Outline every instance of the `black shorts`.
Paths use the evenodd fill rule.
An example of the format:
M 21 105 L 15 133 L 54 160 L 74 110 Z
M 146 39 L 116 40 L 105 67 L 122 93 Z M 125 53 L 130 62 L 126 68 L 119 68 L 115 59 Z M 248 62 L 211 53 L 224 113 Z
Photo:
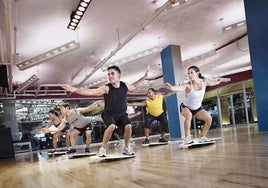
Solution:
M 160 127 L 160 132 L 168 132 L 168 123 L 167 116 L 166 112 L 164 112 L 158 116 L 153 116 L 150 114 L 146 114 L 144 126 L 144 128 L 150 128 L 150 126 L 154 120 L 158 120 L 159 121 L 161 126 Z
M 188 108 L 192 114 L 193 115 L 194 115 L 199 112 L 199 111 L 203 109 L 202 107 L 197 108 L 199 109 L 193 110 L 186 106 L 182 103 L 181 102 L 180 109 L 180 113 L 182 110 L 182 108 Z
M 126 113 L 118 114 L 102 113 L 102 115 L 101 116 L 104 122 L 104 123 L 106 126 L 107 127 L 112 124 L 113 124 L 119 127 L 120 128 L 124 128 L 127 124 L 131 124 L 131 122 L 128 117 L 128 114 Z
M 91 130 L 92 130 L 92 125 L 90 122 L 89 124 L 82 128 L 80 128 L 74 127 L 74 129 L 78 130 L 80 132 L 79 135 L 82 136 L 86 131 Z

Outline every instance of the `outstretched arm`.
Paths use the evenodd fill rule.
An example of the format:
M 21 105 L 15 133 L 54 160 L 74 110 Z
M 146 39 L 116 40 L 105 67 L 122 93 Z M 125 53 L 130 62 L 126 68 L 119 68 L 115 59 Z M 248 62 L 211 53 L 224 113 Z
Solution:
M 38 131 L 41 132 L 45 133 L 49 133 L 52 132 L 48 129 L 53 125 L 53 122 L 51 121 L 44 127 L 43 127 Z
M 64 117 L 61 122 L 61 124 L 57 127 L 58 129 L 57 133 L 58 131 L 59 133 L 62 129 L 63 131 L 63 129 L 66 125 L 68 122 L 65 118 L 66 117 Z
M 72 93 L 77 93 L 81 95 L 88 96 L 100 96 L 106 93 L 108 93 L 108 86 L 102 86 L 98 88 L 94 89 L 82 88 L 78 88 L 71 86 L 67 84 L 62 84 L 61 87 L 67 91 L 68 91 Z
M 143 112 L 139 111 L 138 112 L 131 114 L 128 115 L 129 119 L 131 119 L 141 114 Z
M 127 103 L 128 106 L 146 106 L 147 105 L 145 100 L 141 102 L 137 102 Z
M 128 90 L 131 91 L 135 90 L 139 85 L 140 84 L 148 77 L 148 73 L 150 68 L 150 64 L 147 68 L 147 69 L 143 77 L 142 77 L 138 80 L 135 82 L 131 84 L 127 84 Z
M 185 91 L 186 87 L 186 84 L 181 84 L 180 86 L 180 84 L 176 86 L 173 86 L 169 83 L 165 83 L 165 88 L 166 88 L 173 92 L 181 91 Z
M 229 78 L 215 78 L 213 79 L 206 79 L 205 81 L 208 87 L 209 86 L 214 86 L 220 84 L 222 82 L 228 82 L 232 80 Z
M 104 102 L 103 100 L 99 100 L 86 107 L 82 108 L 77 108 L 76 111 L 77 111 L 81 114 L 85 113 L 90 112 L 98 108 L 103 108 L 104 106 Z
M 173 91 L 171 91 L 163 95 L 165 99 L 166 98 L 170 96 L 175 94 L 177 92 Z

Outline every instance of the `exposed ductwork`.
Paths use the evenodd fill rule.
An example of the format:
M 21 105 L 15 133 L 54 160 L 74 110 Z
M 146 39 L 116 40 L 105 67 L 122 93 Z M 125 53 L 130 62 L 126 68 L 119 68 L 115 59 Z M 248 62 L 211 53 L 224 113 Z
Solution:
M 114 50 L 105 58 L 98 64 L 96 65 L 90 73 L 86 75 L 84 79 L 78 84 L 81 85 L 88 79 L 100 68 L 111 58 L 121 49 L 129 42 L 139 33 L 144 30 L 147 25 L 149 24 L 161 14 L 166 8 L 170 6 L 170 5 L 175 3 L 175 0 L 169 0 L 161 7 L 147 20 L 142 24 L 132 33 L 131 33 L 129 37 L 124 41 Z
M 239 61 L 239 58 L 247 58 L 248 63 L 250 64 L 250 58 L 248 53 L 249 49 L 248 39 L 247 34 L 244 34 L 239 37 L 223 45 L 216 49 L 215 48 L 215 53 L 205 58 L 201 58 L 195 61 L 194 60 L 196 58 L 190 58 L 194 61 L 189 61 L 187 60 L 183 62 L 184 64 L 185 70 L 187 70 L 187 67 L 193 65 L 193 64 L 197 66 L 201 69 L 202 73 L 211 76 L 209 77 L 213 77 L 219 73 L 217 69 L 224 65 L 226 66 L 228 63 L 225 62 L 229 62 L 234 65 L 232 65 L 234 69 L 239 68 L 241 72 L 243 70 L 241 66 L 239 66 L 239 62 L 235 63 L 231 62 L 236 60 Z M 224 54 L 229 54 L 228 56 L 224 56 Z M 248 67 L 248 65 L 245 66 Z M 222 67 L 221 70 L 223 70 Z

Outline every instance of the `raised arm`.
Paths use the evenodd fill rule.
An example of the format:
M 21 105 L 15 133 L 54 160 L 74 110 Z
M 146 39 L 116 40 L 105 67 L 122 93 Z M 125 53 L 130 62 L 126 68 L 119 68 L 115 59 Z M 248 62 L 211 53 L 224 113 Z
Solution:
M 136 89 L 139 85 L 140 84 L 148 77 L 148 73 L 150 68 L 150 65 L 149 65 L 146 70 L 144 76 L 142 77 L 138 80 L 131 84 L 127 84 L 126 82 L 129 91 L 132 91 Z
M 108 86 L 102 86 L 98 88 L 94 89 L 82 88 L 78 88 L 71 86 L 67 84 L 62 84 L 61 87 L 67 91 L 72 92 L 70 93 L 75 93 L 86 96 L 100 96 L 106 93 L 108 93 Z

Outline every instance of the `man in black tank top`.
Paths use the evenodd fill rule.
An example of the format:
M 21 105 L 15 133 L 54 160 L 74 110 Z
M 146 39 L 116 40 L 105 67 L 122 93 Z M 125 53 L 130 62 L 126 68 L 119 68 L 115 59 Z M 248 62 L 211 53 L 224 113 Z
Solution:
M 124 128 L 124 135 L 125 147 L 123 150 L 123 154 L 128 155 L 134 155 L 134 153 L 129 146 L 129 142 L 131 137 L 132 131 L 132 127 L 130 121 L 126 112 L 127 108 L 127 92 L 135 90 L 140 83 L 142 83 L 148 75 L 149 67 L 147 69 L 144 76 L 135 82 L 131 84 L 124 82 L 120 81 L 121 72 L 118 66 L 112 66 L 108 68 L 108 76 L 109 84 L 100 87 L 95 89 L 89 89 L 83 88 L 79 89 L 68 85 L 62 85 L 62 88 L 70 92 L 74 92 L 78 94 L 88 96 L 99 96 L 104 95 L 105 106 L 104 110 L 102 114 L 102 118 L 107 127 L 104 133 L 102 145 L 100 149 L 99 156 L 104 157 L 106 156 L 106 147 L 108 142 L 117 126 L 120 128 Z

